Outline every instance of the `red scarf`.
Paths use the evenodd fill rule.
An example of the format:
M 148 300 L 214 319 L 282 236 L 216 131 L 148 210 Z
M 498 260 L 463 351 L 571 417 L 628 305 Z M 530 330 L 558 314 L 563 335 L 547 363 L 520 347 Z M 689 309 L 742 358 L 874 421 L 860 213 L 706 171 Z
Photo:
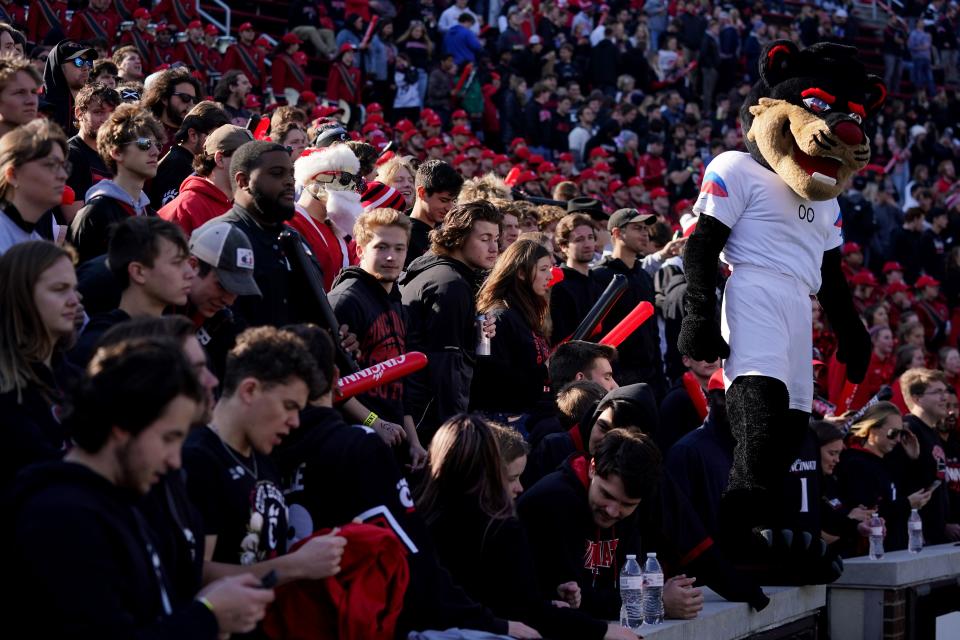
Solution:
M 682 377 L 682 382 L 685 389 L 688 394 L 701 421 L 705 420 L 708 411 L 707 406 L 706 396 L 699 382 L 691 371 L 686 371 Z

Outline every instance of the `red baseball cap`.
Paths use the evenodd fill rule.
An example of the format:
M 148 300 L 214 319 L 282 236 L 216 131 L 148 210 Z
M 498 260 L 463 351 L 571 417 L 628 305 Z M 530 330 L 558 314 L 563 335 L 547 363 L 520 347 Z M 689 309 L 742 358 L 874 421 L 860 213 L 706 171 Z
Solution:
M 473 161 L 473 158 L 465 154 L 461 153 L 455 156 L 453 160 L 453 165 L 458 166 L 463 163 L 469 161 Z
M 440 117 L 435 114 L 427 116 L 424 120 L 425 120 L 425 126 L 435 127 L 439 127 L 442 125 L 442 121 Z
M 527 144 L 526 140 L 521 137 L 515 137 L 510 143 L 510 148 L 512 149 L 517 146 L 526 146 Z
M 608 194 L 612 194 L 621 189 L 625 188 L 626 184 L 619 180 L 614 180 L 609 183 L 608 189 Z
M 522 160 L 527 160 L 532 154 L 528 147 L 524 146 L 518 148 L 514 151 L 514 155 L 518 158 Z
M 367 105 L 365 110 L 369 113 L 382 113 L 383 109 L 380 103 L 373 102 Z
M 886 274 L 893 271 L 904 271 L 903 266 L 899 262 L 893 261 L 888 261 L 883 264 L 882 271 L 885 275 Z
M 189 29 L 202 29 L 203 25 L 201 21 L 199 20 L 194 20 L 188 23 L 187 28 Z
M 638 186 L 643 187 L 645 182 L 639 177 L 635 176 L 631 177 L 627 180 L 627 186 L 630 187 Z
M 464 109 L 458 109 L 451 114 L 451 119 L 468 119 L 468 115 Z
M 400 139 L 404 142 L 407 142 L 414 137 L 418 135 L 423 135 L 416 129 L 410 129 L 403 133 Z
M 538 172 L 542 174 L 547 173 L 554 173 L 558 170 L 555 164 L 549 161 L 546 161 L 539 164 L 537 168 Z
M 245 108 L 261 108 L 262 104 L 260 100 L 256 94 L 252 93 L 248 93 L 245 99 Z
M 294 33 L 290 32 L 283 35 L 281 39 L 282 43 L 289 45 L 294 44 L 302 44 L 302 40 Z M 343 46 L 349 46 L 348 44 Z M 343 47 L 341 47 L 342 52 Z
M 604 157 L 609 157 L 610 154 L 602 147 L 596 147 L 592 149 L 588 155 L 589 158 Z
M 862 250 L 859 244 L 855 242 L 847 242 L 842 245 L 842 254 L 846 255 L 854 253 L 862 253 Z
M 461 135 L 471 137 L 472 133 L 469 128 L 461 125 L 457 125 L 451 129 L 450 134 L 453 136 Z
M 145 8 L 141 7 L 133 11 L 132 17 L 135 19 L 149 19 L 151 16 L 150 11 Z
M 310 103 L 316 103 L 317 97 L 315 93 L 309 90 L 300 93 L 299 96 L 303 101 Z
M 916 281 L 914 286 L 917 290 L 925 287 L 929 287 L 940 286 L 940 282 L 934 278 L 930 276 L 926 275 L 921 275 Z
M 694 201 L 690 199 L 680 199 L 674 206 L 674 213 L 678 214 L 682 213 L 684 210 L 692 208 Z
M 269 40 L 265 36 L 261 36 L 255 40 L 255 45 L 266 48 L 270 48 L 272 46 Z
M 658 197 L 668 198 L 669 195 L 666 189 L 662 187 L 656 187 L 650 191 L 651 198 L 660 198 Z
M 553 175 L 548 182 L 548 188 L 552 190 L 557 184 L 566 180 L 565 176 L 559 175 Z
M 413 122 L 405 118 L 397 122 L 394 127 L 398 131 L 405 132 L 412 129 L 416 128 Z
M 425 144 L 425 148 L 428 149 L 436 147 L 442 147 L 446 145 L 442 138 L 438 137 L 433 137 L 426 140 Z
M 211 24 L 205 27 L 204 30 L 205 34 L 210 35 L 219 35 L 219 29 L 215 25 Z
M 370 134 L 374 131 L 379 131 L 379 123 L 365 123 L 361 129 L 361 134 L 366 135 Z
M 573 154 L 570 152 L 565 152 L 557 155 L 557 162 L 573 162 L 574 160 Z
M 891 295 L 900 292 L 909 292 L 910 290 L 909 286 L 902 282 L 896 282 L 887 286 L 886 291 L 888 295 Z
M 509 157 L 504 154 L 497 154 L 493 159 L 495 166 L 503 163 L 509 163 L 510 161 Z
M 593 169 L 598 172 L 610 173 L 612 171 L 612 167 L 608 163 L 604 162 L 601 162 L 594 166 L 593 165 Z
M 581 180 L 596 179 L 597 177 L 596 173 L 593 169 L 587 168 L 580 173 L 578 177 Z
M 539 154 L 531 154 L 526 160 L 527 164 L 530 165 L 538 166 L 545 162 L 545 158 Z
M 493 150 L 486 148 L 482 149 L 481 158 L 484 159 L 488 159 L 495 160 L 497 154 Z
M 253 25 L 249 22 L 243 22 L 238 28 L 238 32 L 247 31 L 253 31 L 255 30 Z
M 851 281 L 854 285 L 873 286 L 877 286 L 878 282 L 873 273 L 868 270 L 862 270 L 853 275 Z

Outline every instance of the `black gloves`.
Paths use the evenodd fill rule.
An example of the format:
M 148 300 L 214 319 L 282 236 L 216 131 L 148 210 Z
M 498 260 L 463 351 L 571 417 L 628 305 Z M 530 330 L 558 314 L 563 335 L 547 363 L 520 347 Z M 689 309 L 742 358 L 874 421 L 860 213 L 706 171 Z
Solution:
M 859 383 L 864 379 L 869 364 L 872 347 L 871 340 L 853 305 L 851 295 L 841 268 L 841 250 L 837 248 L 824 253 L 821 269 L 821 287 L 817 297 L 838 339 L 837 359 L 847 365 L 846 376 L 852 383 Z
M 682 323 L 677 345 L 679 352 L 696 360 L 711 361 L 729 356 L 729 347 L 722 337 L 716 315 L 716 289 L 719 255 L 729 236 L 730 229 L 711 216 L 701 215 L 696 229 L 687 242 L 684 254 L 684 272 L 687 280 L 686 311 Z

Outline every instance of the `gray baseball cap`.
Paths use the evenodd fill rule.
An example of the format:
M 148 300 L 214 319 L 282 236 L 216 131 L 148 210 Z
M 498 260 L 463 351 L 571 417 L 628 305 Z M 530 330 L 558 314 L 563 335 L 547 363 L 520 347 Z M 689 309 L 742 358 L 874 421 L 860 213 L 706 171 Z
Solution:
M 214 268 L 221 285 L 228 291 L 239 296 L 252 295 L 263 296 L 254 278 L 254 254 L 251 243 L 243 231 L 227 222 L 216 222 L 212 221 L 193 231 L 189 243 L 189 247 L 191 255 Z

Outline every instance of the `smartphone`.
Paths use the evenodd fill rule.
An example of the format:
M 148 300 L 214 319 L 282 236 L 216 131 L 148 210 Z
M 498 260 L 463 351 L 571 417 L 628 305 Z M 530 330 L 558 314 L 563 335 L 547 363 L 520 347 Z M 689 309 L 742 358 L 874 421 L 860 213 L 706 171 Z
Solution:
M 261 580 L 261 588 L 267 589 L 271 589 L 275 587 L 278 581 L 278 577 L 275 570 L 271 570 L 269 573 L 264 576 Z
M 931 492 L 935 490 L 941 486 L 942 482 L 941 480 L 937 479 L 926 489 L 927 492 Z

